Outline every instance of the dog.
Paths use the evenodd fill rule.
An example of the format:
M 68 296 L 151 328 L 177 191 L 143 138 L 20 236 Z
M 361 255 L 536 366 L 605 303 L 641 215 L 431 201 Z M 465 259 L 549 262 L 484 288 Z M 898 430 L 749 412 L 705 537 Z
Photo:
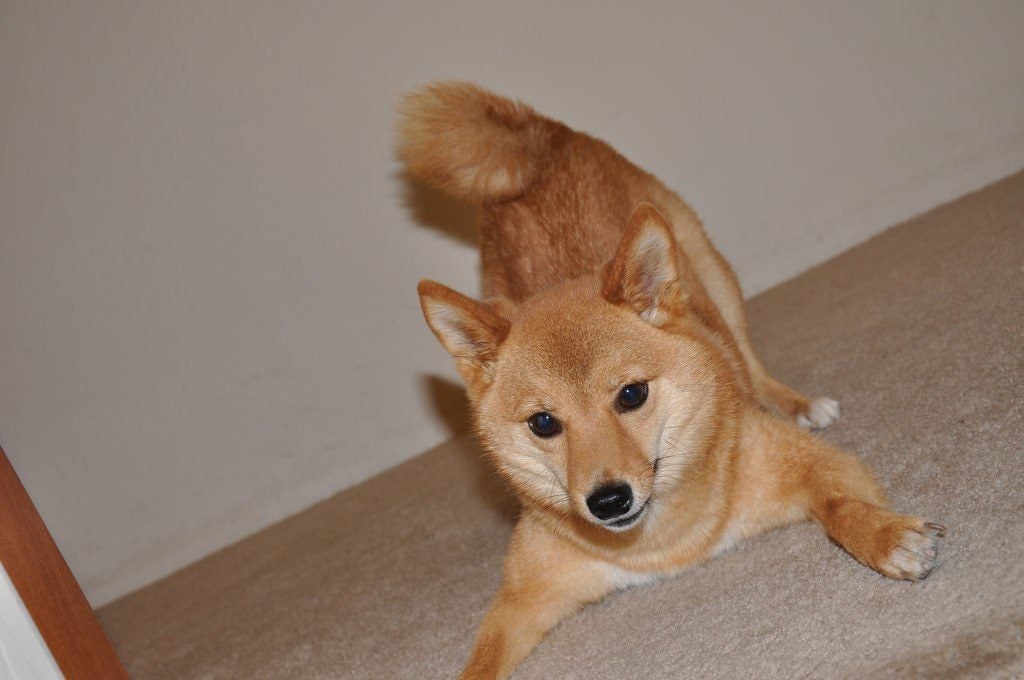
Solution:
M 581 607 L 626 586 L 648 583 L 719 554 L 741 539 L 793 522 L 812 519 L 856 560 L 890 578 L 915 581 L 927 577 L 935 565 L 944 526 L 890 510 L 878 482 L 862 461 L 807 432 L 827 425 L 840 415 L 837 401 L 825 398 L 809 399 L 768 374 L 751 346 L 738 279 L 706 234 L 694 210 L 655 177 L 630 163 L 604 142 L 541 115 L 529 107 L 468 83 L 442 81 L 408 93 L 400 106 L 398 153 L 410 174 L 430 186 L 478 205 L 485 300 L 473 299 L 433 281 L 422 280 L 417 288 L 427 324 L 453 358 L 464 382 L 482 446 L 516 493 L 522 508 L 508 547 L 502 584 L 479 629 L 463 678 L 506 678 L 555 624 Z

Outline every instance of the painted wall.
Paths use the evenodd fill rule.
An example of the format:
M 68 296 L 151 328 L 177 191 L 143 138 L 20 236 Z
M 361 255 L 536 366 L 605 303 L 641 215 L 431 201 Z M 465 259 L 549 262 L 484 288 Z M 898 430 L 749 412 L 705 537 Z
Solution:
M 93 603 L 100 604 L 444 440 L 460 414 L 449 360 L 422 324 L 413 288 L 424 275 L 472 292 L 478 284 L 471 211 L 404 184 L 391 153 L 391 108 L 401 90 L 433 78 L 471 78 L 603 137 L 676 188 L 696 206 L 751 294 L 780 281 L 904 218 L 1024 167 L 1024 2 L 633 2 L 616 7 L 584 2 L 259 2 L 8 2 L 0 8 L 0 439 Z

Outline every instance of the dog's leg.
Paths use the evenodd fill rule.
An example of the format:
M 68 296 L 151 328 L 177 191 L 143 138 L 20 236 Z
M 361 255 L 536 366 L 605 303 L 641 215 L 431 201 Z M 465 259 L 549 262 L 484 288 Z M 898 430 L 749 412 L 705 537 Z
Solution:
M 747 367 L 753 389 L 758 401 L 766 408 L 795 421 L 804 429 L 819 429 L 827 426 L 839 417 L 839 405 L 837 401 L 823 397 L 810 399 L 772 377 L 765 368 L 753 346 L 748 329 L 745 303 L 738 279 L 727 261 L 709 242 L 697 217 L 685 204 L 675 203 L 667 206 L 668 213 L 679 228 L 677 235 L 689 261 L 692 265 L 711 301 L 718 310 L 734 339 Z
M 825 397 L 810 399 L 772 377 L 759 365 L 751 365 L 753 385 L 758 398 L 763 405 L 795 420 L 797 424 L 806 429 L 818 429 L 826 427 L 838 418 L 840 411 L 838 401 Z
M 737 493 L 742 505 L 744 496 L 755 499 L 760 508 L 759 525 L 765 527 L 780 524 L 773 518 L 807 516 L 818 522 L 831 537 L 857 560 L 884 575 L 894 579 L 919 580 L 927 577 L 936 564 L 938 539 L 944 535 L 944 527 L 913 516 L 890 512 L 885 496 L 870 470 L 855 456 L 838 450 L 821 440 L 786 423 L 758 412 L 750 417 L 758 424 L 748 430 L 746 459 L 749 464 Z M 753 517 L 758 511 L 748 507 L 747 514 Z
M 914 516 L 899 514 L 887 509 L 888 504 L 871 471 L 855 456 L 839 451 L 808 435 L 808 442 L 802 452 L 808 467 L 803 483 L 809 502 L 810 514 L 836 542 L 860 562 L 886 576 L 895 579 L 918 580 L 928 577 L 935 565 L 937 559 L 938 539 L 944 535 L 945 528 Z
M 588 557 L 524 517 L 517 526 L 510 542 L 502 585 L 479 629 L 473 651 L 461 679 L 507 678 L 553 626 L 585 604 L 601 599 L 615 588 L 612 571 L 609 566 Z

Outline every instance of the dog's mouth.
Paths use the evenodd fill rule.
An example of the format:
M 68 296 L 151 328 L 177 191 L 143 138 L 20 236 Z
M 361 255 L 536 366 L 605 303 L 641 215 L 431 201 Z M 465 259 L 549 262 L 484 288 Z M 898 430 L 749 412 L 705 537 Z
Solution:
M 603 523 L 602 526 L 610 530 L 618 532 L 627 530 L 632 528 L 639 523 L 645 514 L 650 502 L 649 498 L 634 511 L 627 516 Z

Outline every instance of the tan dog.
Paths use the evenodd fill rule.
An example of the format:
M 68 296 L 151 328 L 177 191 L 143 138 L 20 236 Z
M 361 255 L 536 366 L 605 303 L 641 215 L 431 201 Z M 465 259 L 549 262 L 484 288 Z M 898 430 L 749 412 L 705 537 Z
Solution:
M 479 302 L 432 281 L 422 281 L 418 289 L 427 323 L 454 358 L 473 405 L 481 441 L 522 502 L 522 512 L 510 542 L 501 589 L 485 617 L 463 678 L 507 677 L 553 625 L 582 606 L 627 585 L 649 582 L 720 553 L 741 538 L 811 517 L 858 561 L 893 579 L 923 579 L 934 568 L 942 526 L 890 511 L 873 474 L 854 456 L 837 450 L 799 427 L 823 427 L 839 415 L 836 401 L 810 400 L 770 377 L 758 360 L 747 334 L 741 292 L 734 273 L 708 239 L 696 215 L 678 196 L 602 142 L 468 83 L 441 83 L 413 92 L 403 101 L 399 150 L 411 173 L 431 185 L 480 205 L 485 300 Z

